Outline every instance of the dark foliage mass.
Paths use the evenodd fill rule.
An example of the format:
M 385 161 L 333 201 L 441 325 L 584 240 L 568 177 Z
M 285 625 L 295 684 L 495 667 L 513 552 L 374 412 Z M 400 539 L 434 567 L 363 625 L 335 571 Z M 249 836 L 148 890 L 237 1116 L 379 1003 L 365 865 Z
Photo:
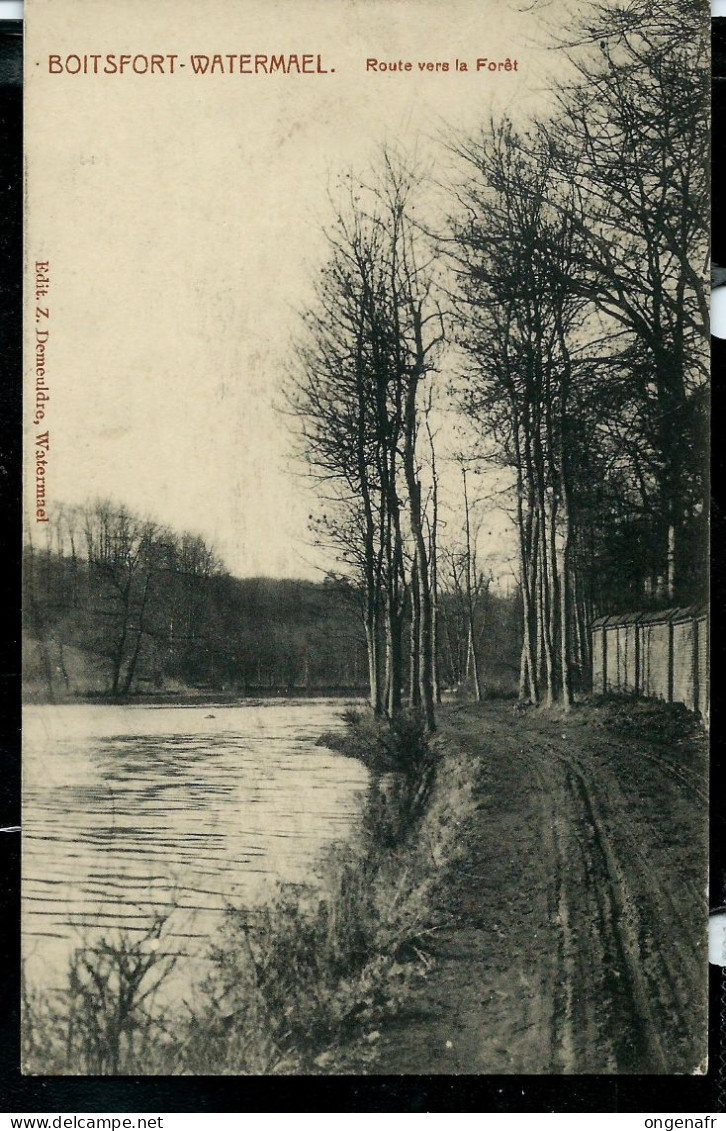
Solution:
M 93 693 L 125 696 L 138 691 L 186 690 L 278 694 L 293 691 L 354 689 L 365 683 L 364 654 L 358 617 L 335 586 L 302 581 L 231 577 L 200 537 L 176 534 L 105 502 L 64 511 L 55 520 L 49 543 L 40 548 L 27 546 L 25 569 L 28 689 L 43 697 Z
M 91 695 L 121 697 L 137 694 L 216 693 L 257 695 L 357 693 L 367 689 L 366 642 L 356 593 L 339 581 L 316 582 L 262 577 L 239 579 L 226 572 L 208 546 L 197 536 L 179 535 L 105 502 L 60 511 L 42 548 L 28 544 L 25 557 L 26 691 L 33 698 L 52 699 Z M 489 689 L 512 691 L 516 671 L 518 621 L 515 601 L 492 597 L 480 607 L 476 628 Z M 465 630 L 460 596 L 453 593 L 442 600 L 441 672 L 447 687 L 461 682 L 465 664 L 460 637 Z M 401 629 L 410 636 L 410 619 L 405 619 Z

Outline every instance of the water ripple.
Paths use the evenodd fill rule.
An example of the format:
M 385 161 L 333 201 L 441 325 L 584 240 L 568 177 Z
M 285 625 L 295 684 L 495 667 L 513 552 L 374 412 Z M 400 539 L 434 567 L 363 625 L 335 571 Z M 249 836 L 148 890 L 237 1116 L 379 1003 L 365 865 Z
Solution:
M 349 834 L 358 813 L 367 772 L 356 763 L 314 745 L 317 735 L 336 726 L 343 703 L 326 701 L 261 702 L 216 709 L 212 720 L 206 707 L 32 706 L 24 715 L 23 936 L 30 976 L 47 982 L 57 978 L 79 936 L 116 927 L 141 930 L 153 911 L 172 911 L 171 926 L 192 956 L 218 932 L 221 914 L 229 903 L 252 907 L 267 896 L 278 879 L 299 884 L 311 879 L 313 861 L 327 843 Z

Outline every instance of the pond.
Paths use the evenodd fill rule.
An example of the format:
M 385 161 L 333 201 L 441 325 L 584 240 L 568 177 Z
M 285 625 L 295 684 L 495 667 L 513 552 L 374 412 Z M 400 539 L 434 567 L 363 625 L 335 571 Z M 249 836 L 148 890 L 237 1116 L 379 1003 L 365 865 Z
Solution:
M 200 961 L 209 941 L 217 937 L 227 905 L 250 907 L 269 897 L 278 881 L 298 883 L 314 880 L 316 862 L 326 846 L 354 833 L 369 775 L 361 764 L 314 744 L 322 732 L 341 728 L 342 700 L 257 700 L 231 706 L 119 706 L 93 705 L 29 706 L 24 713 L 23 798 L 23 950 L 26 972 L 33 985 L 56 985 L 62 979 L 72 947 L 117 928 L 143 932 L 156 912 L 171 912 L 165 934 L 191 962 Z

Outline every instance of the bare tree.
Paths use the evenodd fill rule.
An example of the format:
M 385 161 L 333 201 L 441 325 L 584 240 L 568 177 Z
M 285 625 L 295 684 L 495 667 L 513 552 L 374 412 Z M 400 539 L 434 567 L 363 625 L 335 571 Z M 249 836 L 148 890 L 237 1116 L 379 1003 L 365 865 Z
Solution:
M 87 562 L 99 581 L 98 600 L 107 625 L 105 649 L 111 664 L 111 695 L 128 695 L 133 682 L 144 638 L 148 630 L 147 616 L 152 578 L 159 565 L 156 543 L 157 529 L 153 523 L 135 518 L 124 507 L 116 508 L 106 502 L 99 502 L 86 510 L 84 516 Z
M 472 172 L 458 193 L 465 207 L 453 220 L 453 267 L 458 276 L 462 343 L 472 362 L 469 379 L 462 388 L 463 409 L 479 424 L 484 449 L 495 450 L 515 471 L 523 605 L 522 696 L 538 702 L 541 690 L 546 704 L 560 697 L 567 707 L 571 701 L 572 598 L 570 541 L 572 522 L 570 478 L 573 472 L 566 434 L 571 411 L 573 334 L 581 328 L 584 301 L 570 285 L 567 272 L 576 270 L 573 248 L 576 237 L 562 190 L 552 181 L 551 166 L 532 137 L 520 136 L 506 120 L 461 145 L 460 153 Z
M 356 529 L 358 550 L 345 549 L 342 560 L 357 561 L 364 597 L 364 621 L 368 643 L 372 706 L 393 716 L 402 709 L 403 633 L 407 599 L 412 616 L 410 663 L 412 704 L 421 703 L 429 730 L 435 727 L 433 606 L 430 555 L 417 449 L 420 420 L 420 389 L 434 367 L 444 339 L 444 322 L 436 297 L 432 255 L 411 214 L 419 177 L 385 151 L 371 185 L 349 185 L 346 202 L 328 233 L 329 256 L 315 289 L 315 301 L 304 314 L 305 334 L 298 352 L 299 365 L 287 393 L 288 406 L 299 422 L 300 447 L 313 475 L 327 487 L 330 540 L 342 543 L 334 531 Z M 385 647 L 385 680 L 380 660 Z

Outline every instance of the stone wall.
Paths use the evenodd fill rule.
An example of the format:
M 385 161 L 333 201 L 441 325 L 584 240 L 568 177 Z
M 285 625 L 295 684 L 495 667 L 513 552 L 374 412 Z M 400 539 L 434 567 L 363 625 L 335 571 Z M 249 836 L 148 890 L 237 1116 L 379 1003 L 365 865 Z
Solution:
M 592 624 L 592 668 L 593 690 L 600 693 L 614 692 L 636 694 L 685 704 L 689 709 L 696 711 L 707 721 L 709 712 L 709 659 L 707 610 L 697 605 L 686 608 L 675 608 L 656 613 L 647 612 L 600 618 Z

